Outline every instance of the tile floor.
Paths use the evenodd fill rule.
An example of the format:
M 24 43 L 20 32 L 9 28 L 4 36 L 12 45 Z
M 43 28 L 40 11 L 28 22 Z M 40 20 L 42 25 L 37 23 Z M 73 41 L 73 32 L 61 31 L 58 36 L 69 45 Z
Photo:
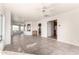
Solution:
M 60 42 L 53 39 L 49 39 L 38 37 L 29 36 L 21 35 L 17 35 L 13 37 L 12 40 L 12 44 L 8 45 L 5 46 L 4 51 L 8 51 L 19 52 L 32 54 L 37 55 L 78 55 L 79 53 L 79 47 L 77 46 L 72 45 Z

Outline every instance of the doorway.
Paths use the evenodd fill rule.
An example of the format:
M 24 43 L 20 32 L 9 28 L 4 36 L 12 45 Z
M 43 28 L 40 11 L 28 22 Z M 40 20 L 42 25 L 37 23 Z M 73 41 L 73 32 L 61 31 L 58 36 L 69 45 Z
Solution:
M 54 25 L 54 33 L 53 37 L 57 39 L 57 20 L 55 20 L 53 21 Z
M 39 23 L 38 26 L 38 35 L 41 36 L 41 23 Z
M 3 25 L 3 21 L 1 15 L 0 18 L 0 42 L 2 39 L 2 33 L 3 31 L 2 32 L 3 28 L 2 30 Z
M 5 23 L 3 15 L 0 15 L 0 40 L 1 42 L 4 38 L 5 32 L 5 25 L 4 27 Z
M 4 40 L 6 36 L 5 35 L 5 19 L 4 15 L 0 15 L 0 50 L 2 51 L 4 47 Z
M 48 38 L 52 38 L 57 39 L 57 20 L 51 20 L 53 21 L 48 21 L 47 24 L 47 34 Z

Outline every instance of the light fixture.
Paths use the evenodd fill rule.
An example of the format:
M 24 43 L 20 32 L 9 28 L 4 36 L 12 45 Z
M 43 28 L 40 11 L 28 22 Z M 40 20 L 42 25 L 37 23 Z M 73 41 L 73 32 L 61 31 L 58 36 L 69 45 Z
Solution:
M 49 9 L 45 6 L 44 5 L 42 9 L 43 17 L 48 17 L 49 16 L 47 10 Z

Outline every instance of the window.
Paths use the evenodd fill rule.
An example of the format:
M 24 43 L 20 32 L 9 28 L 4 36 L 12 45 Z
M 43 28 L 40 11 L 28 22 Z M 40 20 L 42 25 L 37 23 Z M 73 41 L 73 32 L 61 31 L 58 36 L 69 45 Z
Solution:
M 19 27 L 20 26 L 16 25 L 11 26 L 13 27 L 13 31 L 19 31 Z

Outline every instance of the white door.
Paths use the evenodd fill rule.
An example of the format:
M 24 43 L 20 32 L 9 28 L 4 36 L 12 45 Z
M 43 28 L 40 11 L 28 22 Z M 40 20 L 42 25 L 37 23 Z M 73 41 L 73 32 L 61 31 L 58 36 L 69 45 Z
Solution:
M 0 15 L 0 51 L 2 51 L 4 46 L 4 43 L 5 33 L 4 29 L 5 31 L 5 24 L 3 15 Z
M 3 28 L 2 30 L 3 24 L 2 16 L 0 14 L 0 41 L 2 41 L 2 36 Z

